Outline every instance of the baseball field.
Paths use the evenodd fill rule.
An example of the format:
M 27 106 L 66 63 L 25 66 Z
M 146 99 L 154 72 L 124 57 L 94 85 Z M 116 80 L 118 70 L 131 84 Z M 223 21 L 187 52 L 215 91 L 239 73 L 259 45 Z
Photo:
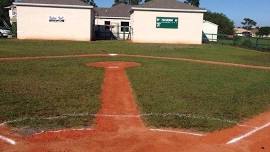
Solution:
M 267 113 L 270 108 L 270 53 L 251 50 L 229 46 L 213 44 L 199 45 L 147 44 L 136 44 L 124 41 L 103 41 L 89 42 L 51 41 L 0 40 L 0 124 L 12 128 L 22 135 L 29 135 L 45 131 L 73 128 L 87 128 L 95 126 L 96 119 L 102 106 L 102 86 L 105 73 L 104 69 L 86 66 L 88 63 L 115 61 L 140 63 L 139 67 L 129 68 L 125 71 L 132 89 L 132 93 L 139 112 L 136 116 L 140 117 L 147 128 L 158 128 L 183 129 L 192 132 L 209 133 L 237 126 L 263 113 Z

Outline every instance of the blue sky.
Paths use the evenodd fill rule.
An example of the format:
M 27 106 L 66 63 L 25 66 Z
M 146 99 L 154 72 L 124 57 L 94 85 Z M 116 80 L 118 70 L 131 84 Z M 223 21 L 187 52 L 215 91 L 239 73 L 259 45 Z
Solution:
M 241 24 L 241 20 L 242 22 L 243 18 L 248 17 L 254 20 L 261 26 L 270 26 L 270 0 L 256 0 L 258 1 L 250 0 L 201 0 L 201 7 L 216 12 L 221 12 L 225 14 L 231 19 L 234 21 L 236 26 L 242 25 Z M 113 4 L 113 0 L 95 0 L 99 7 L 109 7 Z

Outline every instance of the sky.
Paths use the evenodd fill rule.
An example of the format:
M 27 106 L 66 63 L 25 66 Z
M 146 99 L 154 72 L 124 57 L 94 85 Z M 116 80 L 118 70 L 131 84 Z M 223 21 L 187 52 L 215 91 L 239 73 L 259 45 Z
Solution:
M 200 8 L 204 8 L 213 12 L 216 12 L 223 13 L 229 17 L 230 19 L 234 21 L 236 27 L 237 26 L 241 26 L 241 23 L 245 17 L 246 17 L 250 18 L 256 21 L 259 26 L 270 26 L 270 0 L 256 0 L 258 1 L 252 0 L 202 0 L 200 1 L 201 5 Z M 114 0 L 95 0 L 95 1 L 99 7 L 110 7 L 112 4 Z

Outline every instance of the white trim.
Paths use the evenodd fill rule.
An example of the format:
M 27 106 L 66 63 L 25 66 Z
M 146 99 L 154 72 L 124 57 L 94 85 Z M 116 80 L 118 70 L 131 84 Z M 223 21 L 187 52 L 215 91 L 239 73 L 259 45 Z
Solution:
M 145 8 L 135 7 L 130 8 L 133 10 L 149 11 L 161 11 L 176 12 L 189 12 L 204 13 L 208 11 L 206 10 L 199 10 L 185 9 L 172 9 L 158 8 Z
M 84 8 L 91 9 L 94 7 L 92 6 L 88 6 L 74 5 L 70 5 L 54 4 L 46 4 L 30 3 L 20 3 L 16 2 L 12 4 L 15 4 L 13 5 L 20 6 L 34 6 L 49 7 L 54 7 L 69 8 Z
M 119 19 L 130 20 L 130 17 L 117 17 L 103 16 L 95 16 L 96 18 L 101 19 Z

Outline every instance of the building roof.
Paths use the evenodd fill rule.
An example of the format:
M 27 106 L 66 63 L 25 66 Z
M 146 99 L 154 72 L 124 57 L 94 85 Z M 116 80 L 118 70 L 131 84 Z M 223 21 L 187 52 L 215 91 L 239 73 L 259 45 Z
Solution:
M 241 33 L 246 32 L 250 32 L 250 31 L 246 29 L 239 27 L 241 28 L 234 28 L 235 33 Z
M 24 3 L 27 4 L 44 4 L 59 5 L 71 5 L 84 6 L 88 6 L 90 5 L 86 3 L 81 0 L 15 0 L 15 3 L 24 4 Z
M 154 0 L 150 1 L 142 5 L 138 5 L 131 8 L 135 9 L 142 8 L 161 9 L 182 10 L 186 10 L 201 11 L 205 11 L 205 10 L 188 4 L 181 2 L 177 0 Z
M 120 4 L 114 6 L 110 8 L 95 8 L 96 16 L 109 17 L 130 17 L 130 15 L 131 5 L 127 5 L 127 4 L 120 3 Z
M 205 20 L 203 20 L 203 23 L 207 23 L 211 24 L 215 26 L 220 26 L 212 22 Z

